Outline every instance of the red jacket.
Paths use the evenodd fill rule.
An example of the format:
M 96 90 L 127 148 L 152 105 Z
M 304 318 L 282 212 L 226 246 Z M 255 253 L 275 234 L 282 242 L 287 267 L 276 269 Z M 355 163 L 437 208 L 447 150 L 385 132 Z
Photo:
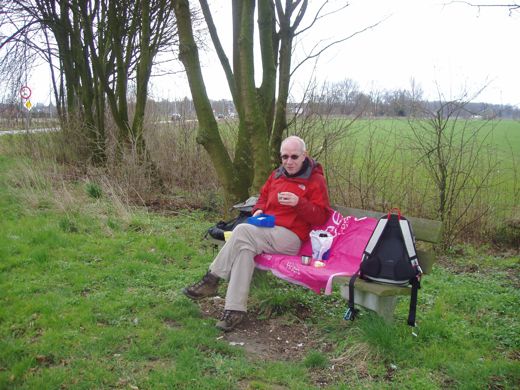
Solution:
M 308 166 L 306 170 L 295 177 L 288 177 L 283 167 L 280 167 L 273 172 L 261 189 L 259 198 L 253 210 L 253 214 L 256 210 L 263 210 L 263 213 L 275 216 L 275 224 L 290 229 L 303 241 L 307 240 L 312 226 L 325 223 L 330 213 L 330 207 L 326 184 L 323 174 L 323 170 L 320 164 L 311 159 L 308 159 Z M 295 194 L 299 197 L 299 202 L 295 207 L 282 205 L 278 201 L 278 192 L 291 192 Z

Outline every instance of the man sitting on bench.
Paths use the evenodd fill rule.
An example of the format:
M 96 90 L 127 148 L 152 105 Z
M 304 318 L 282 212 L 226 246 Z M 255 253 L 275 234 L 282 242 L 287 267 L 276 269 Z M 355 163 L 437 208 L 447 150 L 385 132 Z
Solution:
M 326 184 L 321 165 L 307 156 L 305 143 L 300 137 L 290 136 L 281 143 L 281 166 L 273 171 L 261 190 L 259 198 L 253 210 L 253 215 L 267 214 L 275 217 L 275 226 L 271 228 L 261 227 L 246 223 L 238 225 L 229 239 L 211 264 L 208 271 L 201 281 L 183 289 L 183 293 L 189 298 L 196 300 L 217 295 L 219 279 L 229 280 L 226 296 L 224 312 L 216 327 L 225 331 L 233 330 L 245 317 L 251 280 L 255 266 L 254 257 L 261 253 L 277 253 L 291 255 L 297 254 L 303 241 L 307 240 L 312 226 L 325 223 L 331 212 Z

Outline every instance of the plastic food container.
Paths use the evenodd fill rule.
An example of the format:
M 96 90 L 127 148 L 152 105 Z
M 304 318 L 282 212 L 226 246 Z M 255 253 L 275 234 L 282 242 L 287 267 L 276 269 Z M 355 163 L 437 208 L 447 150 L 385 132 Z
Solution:
M 263 227 L 274 227 L 275 225 L 275 217 L 270 215 L 264 214 L 260 214 L 260 215 L 253 217 L 249 217 L 247 220 L 248 223 L 256 226 Z

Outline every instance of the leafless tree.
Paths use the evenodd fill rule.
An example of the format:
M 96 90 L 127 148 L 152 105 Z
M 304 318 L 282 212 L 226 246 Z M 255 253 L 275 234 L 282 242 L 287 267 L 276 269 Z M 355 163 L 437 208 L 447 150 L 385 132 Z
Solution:
M 490 120 L 473 120 L 466 115 L 468 103 L 476 97 L 478 93 L 471 97 L 466 94 L 456 100 L 445 100 L 440 92 L 439 99 L 435 104 L 425 104 L 410 117 L 408 122 L 413 135 L 411 145 L 417 157 L 417 163 L 424 167 L 435 185 L 436 193 L 436 215 L 443 223 L 444 245 L 449 246 L 460 233 L 469 225 L 490 212 L 490 207 L 485 207 L 469 221 L 466 217 L 480 193 L 490 185 L 498 164 L 490 141 L 495 124 Z
M 1 30 L 9 29 L 10 34 L 3 34 L 0 44 L 1 49 L 17 51 L 21 47 L 43 58 L 50 66 L 56 102 L 64 125 L 69 121 L 82 124 L 95 160 L 103 161 L 105 154 L 105 132 L 106 106 L 108 106 L 118 130 L 117 137 L 120 145 L 134 146 L 139 156 L 144 154 L 143 123 L 146 103 L 148 96 L 148 85 L 155 56 L 175 45 L 176 31 L 171 0 L 134 0 L 81 0 L 69 1 L 47 0 L 13 0 L 2 6 L 2 13 L 7 24 Z M 131 111 L 128 102 L 131 95 L 130 83 L 134 85 L 132 98 L 134 105 Z M 32 34 L 34 39 L 21 39 Z
M 185 67 L 199 122 L 198 142 L 204 146 L 211 158 L 220 180 L 229 199 L 247 197 L 249 191 L 257 191 L 279 159 L 279 149 L 283 134 L 287 127 L 287 105 L 292 74 L 302 63 L 294 64 L 292 58 L 296 36 L 310 29 L 330 13 L 347 7 L 346 1 L 336 9 L 331 8 L 328 1 L 319 2 L 316 13 L 308 13 L 309 0 L 262 0 L 232 1 L 230 11 L 233 29 L 232 47 L 233 51 L 231 59 L 225 52 L 207 0 L 199 1 L 217 56 L 224 71 L 239 119 L 239 128 L 233 158 L 226 149 L 213 114 L 202 76 L 197 46 L 193 38 L 192 16 L 192 6 L 188 0 L 174 1 L 180 40 L 180 58 Z M 356 34 L 351 34 L 329 42 L 319 41 L 307 58 L 314 59 L 326 50 Z M 260 48 L 260 67 L 255 62 L 255 30 L 257 31 Z M 256 85 L 255 80 L 261 80 L 260 85 Z M 260 73 L 260 77 L 255 77 L 255 73 Z

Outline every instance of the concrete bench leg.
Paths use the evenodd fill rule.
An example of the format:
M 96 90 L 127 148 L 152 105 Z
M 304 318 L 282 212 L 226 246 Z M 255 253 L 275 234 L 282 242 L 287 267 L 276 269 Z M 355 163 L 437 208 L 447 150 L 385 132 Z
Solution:
M 355 304 L 374 311 L 387 322 L 392 322 L 394 312 L 397 302 L 397 296 L 381 296 L 365 291 L 361 291 L 355 288 Z M 343 285 L 340 289 L 342 295 L 347 301 L 349 298 L 349 290 L 348 285 Z

